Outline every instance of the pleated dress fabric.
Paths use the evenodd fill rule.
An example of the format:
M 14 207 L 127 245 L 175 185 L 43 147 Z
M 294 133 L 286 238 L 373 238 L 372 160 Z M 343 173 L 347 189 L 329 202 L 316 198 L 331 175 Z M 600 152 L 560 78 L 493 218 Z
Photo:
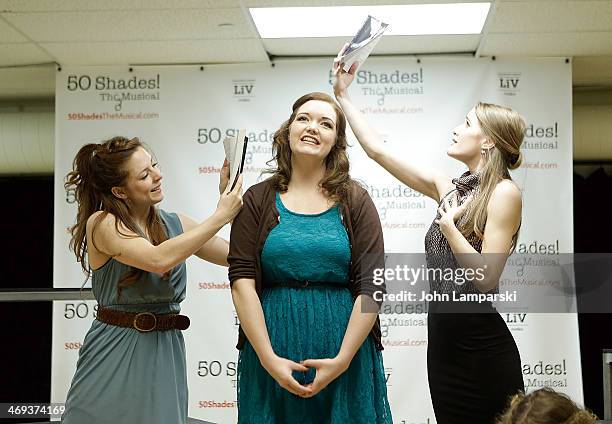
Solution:
M 141 332 L 135 329 L 115 326 L 94 320 L 79 352 L 76 372 L 67 396 L 65 413 L 62 418 L 62 424 L 133 424 L 137 423 L 158 424 L 186 424 L 188 401 L 185 346 L 183 336 L 180 330 Z M 111 258 L 108 262 L 92 273 L 92 289 L 98 304 L 105 307 L 128 312 L 151 312 L 157 314 L 178 313 L 186 292 L 186 268 L 184 263 L 174 266 L 167 280 L 157 274 L 145 272 L 141 278 L 118 295 L 117 285 L 129 267 Z M 174 237 L 184 232 L 177 214 L 159 211 L 169 237 Z

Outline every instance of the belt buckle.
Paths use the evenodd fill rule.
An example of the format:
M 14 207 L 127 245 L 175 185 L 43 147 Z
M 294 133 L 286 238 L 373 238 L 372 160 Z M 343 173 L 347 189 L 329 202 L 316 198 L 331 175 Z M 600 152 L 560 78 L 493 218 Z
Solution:
M 138 330 L 140 332 L 148 332 L 152 331 L 156 328 L 157 324 L 157 320 L 156 315 L 150 312 L 142 312 L 137 314 L 134 318 L 133 323 L 134 328 Z M 141 317 L 150 317 L 148 316 L 152 317 L 152 323 L 153 325 L 149 328 L 145 328 L 139 327 L 139 326 L 138 322 Z
M 303 280 L 301 285 L 299 285 L 303 288 L 305 288 L 309 286 L 310 282 L 309 280 Z

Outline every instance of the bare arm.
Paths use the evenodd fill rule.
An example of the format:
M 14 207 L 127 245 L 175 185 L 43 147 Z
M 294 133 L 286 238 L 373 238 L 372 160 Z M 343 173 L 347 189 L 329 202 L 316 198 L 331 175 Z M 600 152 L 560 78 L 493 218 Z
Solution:
M 229 265 L 227 260 L 227 256 L 229 251 L 229 242 L 221 237 L 213 236 L 200 247 L 195 253 L 195 255 L 202 259 L 217 265 L 228 267 Z M 197 227 L 197 222 L 187 216 L 178 213 L 184 232 L 189 231 Z
M 282 387 L 296 395 L 304 395 L 310 393 L 309 389 L 299 384 L 292 376 L 292 371 L 307 371 L 306 367 L 290 360 L 278 357 L 273 350 L 269 337 L 261 303 L 255 287 L 255 280 L 242 278 L 235 280 L 232 284 L 232 297 L 242 329 L 256 353 L 262 365 L 266 370 L 278 383 Z
M 382 138 L 368 123 L 363 115 L 350 99 L 348 88 L 353 80 L 356 69 L 354 64 L 348 73 L 343 70 L 339 62 L 335 61 L 334 66 L 335 77 L 334 86 L 334 93 L 347 118 L 350 126 L 358 141 L 368 156 L 375 161 L 400 181 L 415 190 L 437 201 L 452 188 L 451 179 L 439 170 L 426 168 L 411 162 L 405 158 L 390 151 L 384 143 Z
M 476 287 L 482 292 L 487 292 L 496 287 L 508 257 L 512 243 L 512 239 L 520 224 L 522 206 L 520 190 L 511 182 L 504 180 L 495 187 L 487 206 L 487 221 L 484 233 L 481 253 L 476 251 L 456 227 L 454 222 L 458 215 L 452 216 L 457 210 L 446 205 L 446 213 L 442 212 L 443 216 L 438 220 L 440 227 L 448 242 L 459 264 L 466 269 L 483 269 L 484 278 L 482 281 L 474 280 Z
M 251 279 L 239 279 L 233 282 L 231 292 L 235 308 L 243 330 L 262 363 L 268 358 L 274 356 L 274 354 L 269 337 L 260 300 L 255 289 L 255 280 Z
M 378 308 L 369 296 L 360 295 L 356 298 L 345 334 L 337 358 L 348 367 L 353 358 L 364 342 L 372 329 L 378 316 L 378 312 L 365 312 L 361 309 L 375 310 L 378 311 Z M 371 302 L 369 306 L 361 306 L 367 302 Z
M 107 213 L 93 232 L 94 223 L 102 212 L 98 212 L 89 217 L 87 225 L 88 239 L 92 240 L 93 247 L 101 253 L 110 256 L 123 263 L 149 272 L 164 273 L 183 261 L 197 251 L 218 232 L 220 228 L 232 219 L 238 212 L 242 205 L 242 176 L 233 192 L 224 192 L 214 213 L 203 222 L 175 237 L 169 239 L 155 246 L 146 239 L 132 232 L 119 222 L 119 232 L 117 229 L 115 216 Z

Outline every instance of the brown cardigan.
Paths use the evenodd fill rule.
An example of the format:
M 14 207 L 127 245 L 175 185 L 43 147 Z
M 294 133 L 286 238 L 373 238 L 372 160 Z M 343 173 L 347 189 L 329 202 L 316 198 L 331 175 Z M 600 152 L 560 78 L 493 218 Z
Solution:
M 239 278 L 254 279 L 257 292 L 260 298 L 265 285 L 262 279 L 261 253 L 269 232 L 279 223 L 280 216 L 275 204 L 275 189 L 271 178 L 250 187 L 243 196 L 244 206 L 232 223 L 228 258 L 230 286 Z M 382 228 L 376 208 L 367 191 L 353 182 L 346 204 L 341 207 L 342 220 L 348 234 L 351 253 L 351 260 L 349 274 L 349 288 L 353 299 L 362 294 L 372 296 L 375 291 L 386 292 L 385 285 L 375 286 L 372 281 L 374 268 L 384 268 L 384 246 Z M 371 331 L 377 349 L 382 351 L 380 321 L 378 317 Z M 237 349 L 242 349 L 246 340 L 244 333 L 240 327 Z

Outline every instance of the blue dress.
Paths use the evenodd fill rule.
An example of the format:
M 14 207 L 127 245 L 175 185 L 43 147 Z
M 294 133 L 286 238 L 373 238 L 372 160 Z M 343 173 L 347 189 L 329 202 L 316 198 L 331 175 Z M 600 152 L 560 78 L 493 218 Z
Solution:
M 94 320 L 79 352 L 76 372 L 67 396 L 65 413 L 62 418 L 62 424 L 132 424 L 136 423 L 159 424 L 185 424 L 187 417 L 187 389 L 185 348 L 183 336 L 180 330 L 140 332 L 135 329 L 115 326 Z M 99 305 L 128 312 L 150 311 L 157 314 L 176 313 L 180 311 L 179 303 L 184 300 L 186 291 L 186 269 L 184 262 L 172 269 L 168 280 L 162 279 L 159 274 L 146 273 L 134 284 L 124 289 L 118 298 L 117 283 L 124 275 L 128 267 L 112 258 L 92 273 L 92 290 Z M 182 234 L 182 226 L 177 215 L 158 210 L 170 238 Z
M 276 205 L 280 215 L 280 222 L 268 235 L 261 254 L 264 285 L 261 301 L 268 332 L 273 349 L 277 355 L 297 362 L 307 359 L 334 358 L 339 351 L 354 304 L 348 286 L 348 276 L 351 252 L 347 233 L 341 221 L 339 208 L 335 206 L 321 214 L 299 214 L 286 209 L 277 192 Z M 314 397 L 306 399 L 292 394 L 279 386 L 263 367 L 248 340 L 240 353 L 238 367 L 238 422 L 253 424 L 271 423 L 279 424 L 368 423 L 392 423 L 388 401 L 382 354 L 377 350 L 370 334 L 354 357 L 348 369 Z M 326 282 L 330 284 L 296 288 L 277 285 L 289 280 Z M 294 371 L 294 376 L 301 385 L 313 382 L 315 369 L 306 373 Z

